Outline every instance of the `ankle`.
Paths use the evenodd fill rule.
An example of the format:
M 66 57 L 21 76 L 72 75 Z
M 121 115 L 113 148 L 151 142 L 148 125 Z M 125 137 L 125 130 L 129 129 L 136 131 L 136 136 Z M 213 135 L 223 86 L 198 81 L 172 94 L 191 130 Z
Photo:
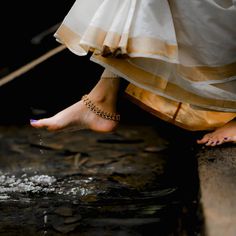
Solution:
M 82 98 L 82 100 L 86 107 L 90 110 L 103 118 L 110 120 L 118 121 L 120 118 L 119 114 L 116 114 L 116 109 L 115 105 L 111 106 L 111 104 L 104 102 L 99 102 L 92 100 L 90 96 L 88 95 L 84 95 Z
M 88 96 L 97 106 L 101 107 L 109 112 L 116 112 L 116 99 L 115 101 L 114 96 L 110 95 L 93 94 L 89 93 Z

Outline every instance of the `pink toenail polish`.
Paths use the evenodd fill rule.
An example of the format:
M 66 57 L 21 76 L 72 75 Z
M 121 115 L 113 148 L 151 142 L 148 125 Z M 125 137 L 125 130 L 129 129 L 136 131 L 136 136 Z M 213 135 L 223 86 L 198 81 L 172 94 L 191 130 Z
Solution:
M 30 119 L 30 123 L 33 123 L 38 121 L 34 119 Z

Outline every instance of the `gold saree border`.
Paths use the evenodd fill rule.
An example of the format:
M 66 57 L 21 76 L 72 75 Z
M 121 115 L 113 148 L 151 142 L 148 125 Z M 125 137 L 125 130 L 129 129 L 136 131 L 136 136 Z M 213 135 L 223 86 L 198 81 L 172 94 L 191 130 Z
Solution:
M 236 76 L 236 62 L 233 63 L 220 66 L 203 66 L 193 67 L 189 67 L 182 65 L 177 65 L 177 72 L 186 79 L 196 82 L 205 81 L 218 80 L 222 80 L 222 78 L 229 78 L 235 76 Z
M 154 109 L 150 106 L 147 105 L 140 100 L 131 95 L 127 93 L 125 93 L 125 97 L 131 101 L 133 103 L 137 105 L 144 110 L 153 115 L 167 122 L 177 126 L 181 128 L 186 129 L 192 131 L 196 131 L 195 129 L 191 129 L 187 126 L 183 124 L 178 122 L 178 121 L 172 119 L 172 117 L 169 117 L 169 116 Z
M 168 97 L 186 103 L 198 106 L 207 108 L 211 107 L 215 107 L 215 109 L 219 108 L 220 110 L 227 109 L 231 109 L 236 111 L 236 101 L 230 101 L 215 99 L 201 97 L 182 88 L 177 85 L 170 82 L 159 76 L 154 75 L 150 73 L 132 65 L 126 59 L 108 58 L 102 57 L 101 55 L 97 55 L 93 54 L 91 60 L 103 66 L 108 69 L 113 70 L 113 72 L 118 74 L 122 77 L 126 79 L 131 83 L 135 84 L 137 86 L 155 93 L 155 91 L 159 91 Z
M 71 48 L 77 48 L 79 44 L 84 45 L 91 46 L 90 50 L 94 52 L 94 47 L 95 48 L 101 51 L 101 55 L 103 50 L 107 50 L 107 46 L 110 52 L 116 51 L 120 49 L 121 53 L 128 54 L 135 53 L 153 55 L 160 55 L 172 59 L 176 59 L 178 55 L 178 49 L 177 45 L 172 44 L 168 44 L 167 42 L 157 39 L 145 37 L 138 37 L 128 38 L 128 34 L 125 33 L 121 35 L 115 32 L 107 32 L 102 29 L 97 27 L 89 26 L 83 35 L 79 35 L 72 30 L 64 24 L 62 24 L 57 31 L 55 35 L 60 41 L 66 45 Z
M 177 45 L 170 45 L 163 41 L 157 39 L 141 37 L 133 38 L 127 38 L 128 34 L 120 35 L 114 32 L 106 32 L 100 28 L 94 27 L 90 27 L 85 33 L 82 38 L 68 27 L 66 25 L 62 24 L 57 31 L 55 35 L 59 40 L 62 43 L 72 50 L 84 53 L 90 51 L 95 51 L 95 50 L 103 56 L 116 56 L 120 54 L 141 54 L 163 56 L 170 59 L 177 59 L 178 50 Z M 236 62 L 232 62 L 234 63 L 220 66 L 186 66 L 179 64 L 175 64 L 177 73 L 184 78 L 194 82 L 213 81 L 218 81 L 229 78 L 236 75 Z M 127 48 L 124 42 L 127 42 Z
M 187 130 L 192 131 L 214 130 L 216 128 L 221 127 L 236 117 L 236 113 L 231 113 L 211 111 L 199 110 L 193 109 L 189 104 L 177 102 L 171 100 L 157 95 L 143 89 L 139 88 L 132 84 L 130 84 L 126 90 L 125 95 L 129 100 L 139 106 L 143 109 L 155 116 L 163 120 L 172 124 L 180 127 Z
M 90 49 L 89 47 L 84 45 L 80 44 L 80 37 L 77 35 L 67 27 L 66 27 L 62 24 L 55 33 L 54 36 L 61 44 L 65 44 L 67 48 L 68 48 L 74 52 L 79 54 L 80 55 L 86 55 Z

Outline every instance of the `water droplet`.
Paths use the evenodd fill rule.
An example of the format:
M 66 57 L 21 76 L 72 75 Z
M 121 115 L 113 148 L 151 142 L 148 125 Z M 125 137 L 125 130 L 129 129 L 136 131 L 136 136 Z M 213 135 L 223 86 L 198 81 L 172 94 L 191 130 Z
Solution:
M 39 140 L 39 145 L 42 146 L 43 146 L 44 143 L 42 138 L 41 134 L 38 134 Z M 44 150 L 42 149 L 40 149 L 40 153 L 43 154 L 44 154 Z

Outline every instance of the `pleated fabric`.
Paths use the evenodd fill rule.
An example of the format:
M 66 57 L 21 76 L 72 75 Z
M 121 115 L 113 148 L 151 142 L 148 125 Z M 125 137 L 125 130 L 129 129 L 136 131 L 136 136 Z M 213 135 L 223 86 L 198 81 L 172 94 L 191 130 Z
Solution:
M 93 52 L 91 60 L 99 64 L 108 70 L 130 82 L 126 91 L 130 99 L 159 117 L 187 129 L 194 130 L 211 129 L 221 126 L 236 116 L 236 23 L 236 1 L 230 0 L 110 0 L 77 0 L 68 13 L 55 35 L 58 41 L 64 44 L 74 53 L 80 56 L 86 55 L 89 51 Z M 173 110 L 172 115 L 165 110 L 161 104 L 168 106 Z M 189 123 L 186 117 L 190 117 L 194 121 Z

